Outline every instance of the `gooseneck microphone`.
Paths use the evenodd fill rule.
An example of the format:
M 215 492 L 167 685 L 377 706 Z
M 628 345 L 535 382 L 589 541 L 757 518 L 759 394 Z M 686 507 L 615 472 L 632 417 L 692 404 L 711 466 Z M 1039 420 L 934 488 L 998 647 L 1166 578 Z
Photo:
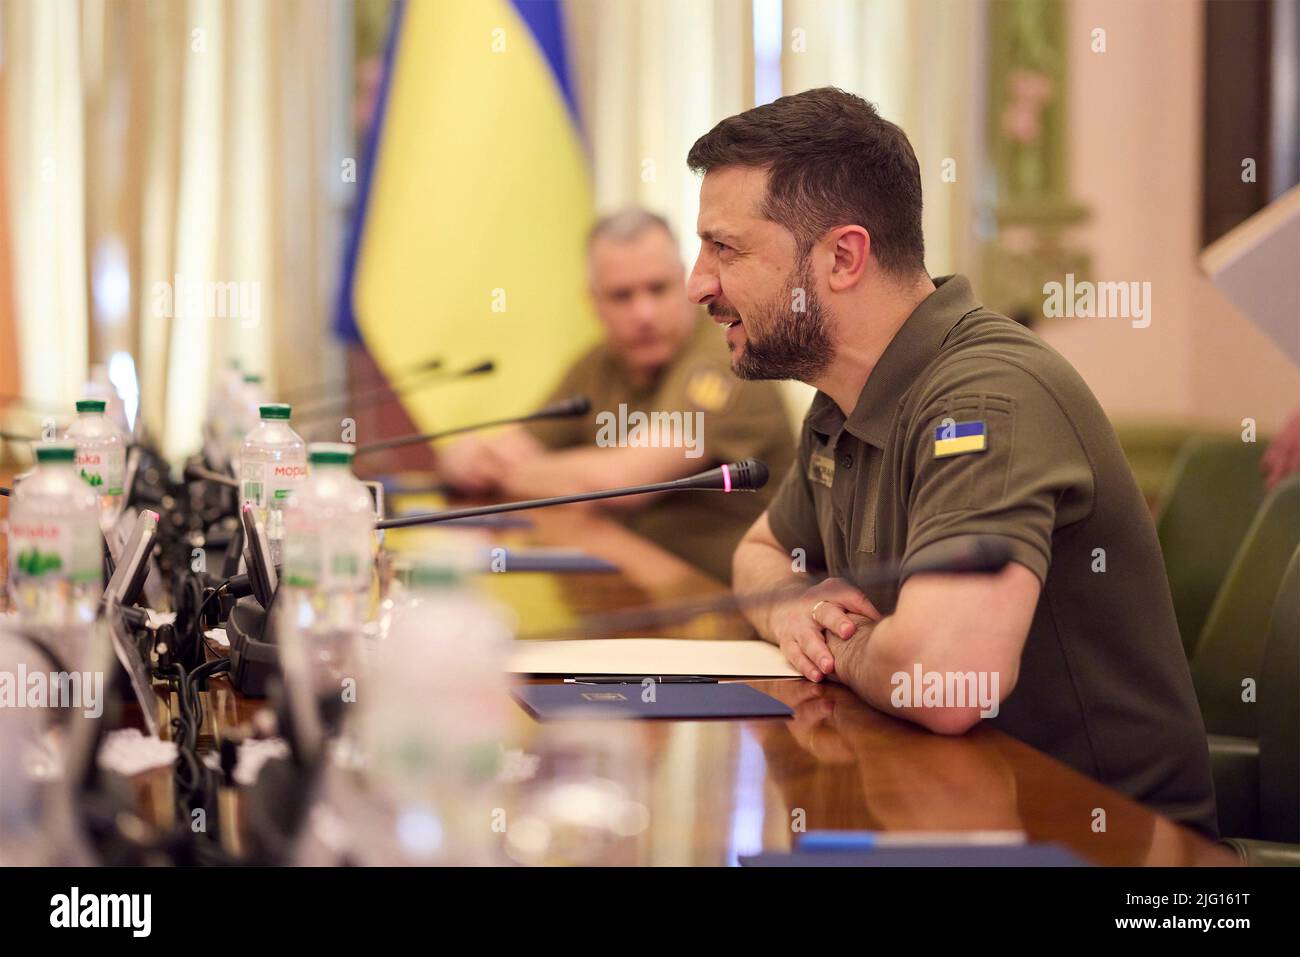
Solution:
M 590 492 L 571 495 L 441 511 L 404 516 L 377 522 L 374 527 L 380 530 L 432 524 L 458 519 L 492 515 L 507 512 L 591 501 L 649 493 L 696 490 L 739 491 L 756 491 L 768 482 L 769 470 L 765 463 L 752 458 L 729 464 L 725 464 L 697 475 L 658 483 Z
M 986 535 L 967 535 L 939 542 L 926 549 L 925 561 L 912 561 L 905 569 L 899 564 L 899 572 L 906 571 L 908 575 L 924 573 L 993 573 L 999 571 L 1012 560 L 1011 550 L 1005 538 Z
M 288 390 L 282 390 L 279 395 L 279 401 L 292 404 L 311 403 L 326 394 L 333 394 L 346 390 L 348 386 L 347 380 L 333 380 L 331 381 L 320 381 Z M 442 358 L 431 358 L 407 366 L 394 372 L 390 378 L 404 379 L 440 368 L 442 364 Z
M 682 623 L 703 615 L 747 611 L 798 598 L 809 588 L 830 577 L 840 577 L 859 588 L 896 582 L 904 576 L 927 573 L 952 574 L 992 574 L 1000 571 L 1012 560 L 1011 549 L 1004 538 L 973 535 L 938 543 L 928 550 L 924 561 L 905 564 L 898 561 L 882 562 L 859 576 L 808 576 L 770 590 L 740 594 L 730 593 L 648 607 L 591 615 L 558 629 L 519 635 L 520 640 L 536 640 L 608 635 L 619 632 L 644 631 Z
M 525 415 L 473 424 L 436 432 L 412 434 L 357 445 L 354 456 L 366 454 L 411 445 L 426 443 L 464 433 L 503 425 L 520 424 L 535 421 L 585 416 L 591 409 L 591 402 L 584 396 L 575 396 L 551 403 L 536 411 Z
M 348 395 L 327 398 L 308 403 L 294 413 L 294 420 L 299 423 L 316 420 L 346 411 L 350 412 L 382 403 L 408 392 L 434 385 L 444 384 L 464 378 L 493 372 L 495 368 L 494 360 L 485 360 L 475 365 L 461 370 L 450 372 L 434 367 L 396 384 L 387 384 Z

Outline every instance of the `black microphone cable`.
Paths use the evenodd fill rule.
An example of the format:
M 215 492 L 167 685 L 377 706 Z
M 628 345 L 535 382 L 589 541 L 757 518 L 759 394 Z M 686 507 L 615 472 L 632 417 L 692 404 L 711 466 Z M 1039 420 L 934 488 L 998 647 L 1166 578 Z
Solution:
M 177 639 L 173 657 L 194 667 L 204 662 L 200 648 L 203 635 L 200 616 L 204 601 L 204 587 L 197 573 L 188 571 L 177 580 L 173 593 L 173 608 L 176 612 L 175 631 Z
M 205 814 L 212 803 L 211 773 L 198 754 L 198 737 L 204 721 L 204 710 L 200 693 L 210 676 L 228 671 L 231 663 L 225 658 L 203 663 L 192 671 L 187 671 L 179 661 L 172 662 L 172 671 L 177 685 L 178 715 L 172 719 L 171 726 L 177 747 L 175 806 L 181 822 L 190 821 L 195 810 L 203 809 Z

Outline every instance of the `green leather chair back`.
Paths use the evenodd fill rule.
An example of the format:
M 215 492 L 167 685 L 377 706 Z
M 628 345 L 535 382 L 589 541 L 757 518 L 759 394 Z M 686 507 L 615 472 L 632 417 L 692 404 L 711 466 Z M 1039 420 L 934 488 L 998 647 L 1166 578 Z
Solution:
M 1167 485 L 1172 469 L 1188 439 L 1195 433 L 1185 426 L 1165 423 L 1121 420 L 1112 424 L 1131 470 L 1145 499 L 1150 503 L 1156 503 Z
M 1243 443 L 1239 437 L 1193 437 L 1185 443 L 1158 504 L 1156 525 L 1183 644 L 1189 658 L 1230 565 L 1263 498 L 1263 485 L 1259 462 L 1264 443 Z
M 1191 671 L 1207 732 L 1258 739 L 1260 724 L 1258 686 L 1263 669 L 1271 614 L 1290 558 L 1300 543 L 1300 475 L 1293 476 L 1274 488 L 1264 500 L 1230 566 L 1220 593 L 1216 598 L 1192 656 Z M 1252 679 L 1256 701 L 1243 700 L 1245 679 Z
M 1260 832 L 1265 839 L 1300 844 L 1300 548 L 1290 560 L 1275 603 L 1259 686 L 1260 732 L 1259 784 L 1260 788 Z

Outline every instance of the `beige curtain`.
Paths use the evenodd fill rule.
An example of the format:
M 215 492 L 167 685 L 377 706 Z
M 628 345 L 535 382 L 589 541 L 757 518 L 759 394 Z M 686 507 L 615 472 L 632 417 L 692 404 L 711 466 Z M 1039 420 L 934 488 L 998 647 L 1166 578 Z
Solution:
M 84 141 L 80 88 L 79 9 L 67 0 L 8 0 L 2 8 L 8 128 L 5 155 L 18 356 L 26 396 L 39 401 L 71 405 L 84 379 L 88 344 L 86 275 L 84 257 Z
M 665 216 L 678 234 L 684 257 L 689 264 L 699 250 L 694 228 L 698 209 L 698 180 L 685 168 L 685 157 L 693 141 L 721 119 L 752 105 L 752 44 L 749 0 L 569 0 L 565 7 L 571 38 L 570 50 L 593 169 L 597 210 L 606 212 L 631 204 L 643 205 Z
M 782 60 L 785 93 L 831 84 L 865 97 L 907 133 L 920 163 L 925 202 L 923 225 L 927 243 L 927 266 L 933 275 L 973 270 L 975 259 L 975 205 L 983 169 L 984 22 L 985 0 L 784 0 L 784 46 Z M 944 177 L 945 160 L 950 160 L 955 181 Z
M 140 386 L 140 411 L 146 425 L 174 460 L 198 447 L 209 377 L 232 357 L 266 376 L 271 392 L 342 374 L 342 356 L 329 334 L 343 218 L 356 188 L 344 165 L 357 154 L 351 142 L 352 0 L 5 0 L 3 17 L 9 122 L 5 156 L 16 283 L 15 314 L 26 393 L 68 404 L 80 393 L 91 363 L 133 364 Z
M 693 235 L 699 184 L 683 165 L 690 144 L 719 120 L 754 105 L 753 1 L 749 0 L 570 0 L 566 5 L 580 100 L 592 154 L 598 209 L 639 202 L 665 214 L 682 235 L 683 256 L 692 259 L 698 247 Z M 981 172 L 984 72 L 982 54 L 986 0 L 784 0 L 782 6 L 782 88 L 787 94 L 829 83 L 865 96 L 908 132 L 921 163 L 926 191 L 925 227 L 932 273 L 968 267 L 974 256 L 973 209 Z M 956 182 L 940 179 L 944 159 L 956 160 Z

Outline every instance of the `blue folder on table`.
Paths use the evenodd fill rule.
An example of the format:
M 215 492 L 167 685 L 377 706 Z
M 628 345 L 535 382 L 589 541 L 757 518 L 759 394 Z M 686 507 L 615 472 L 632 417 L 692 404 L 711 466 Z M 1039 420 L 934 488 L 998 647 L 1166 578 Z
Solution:
M 544 684 L 520 686 L 512 690 L 512 694 L 525 710 L 540 722 L 559 718 L 714 719 L 770 717 L 790 717 L 793 713 L 789 707 L 772 697 L 741 683 L 654 684 L 654 701 L 646 701 L 646 687 L 639 683 L 620 684 Z
M 500 554 L 489 552 L 489 559 L 494 571 L 508 572 L 593 573 L 610 573 L 618 571 L 618 566 L 607 560 L 576 549 L 531 548 L 527 549 L 502 549 Z

